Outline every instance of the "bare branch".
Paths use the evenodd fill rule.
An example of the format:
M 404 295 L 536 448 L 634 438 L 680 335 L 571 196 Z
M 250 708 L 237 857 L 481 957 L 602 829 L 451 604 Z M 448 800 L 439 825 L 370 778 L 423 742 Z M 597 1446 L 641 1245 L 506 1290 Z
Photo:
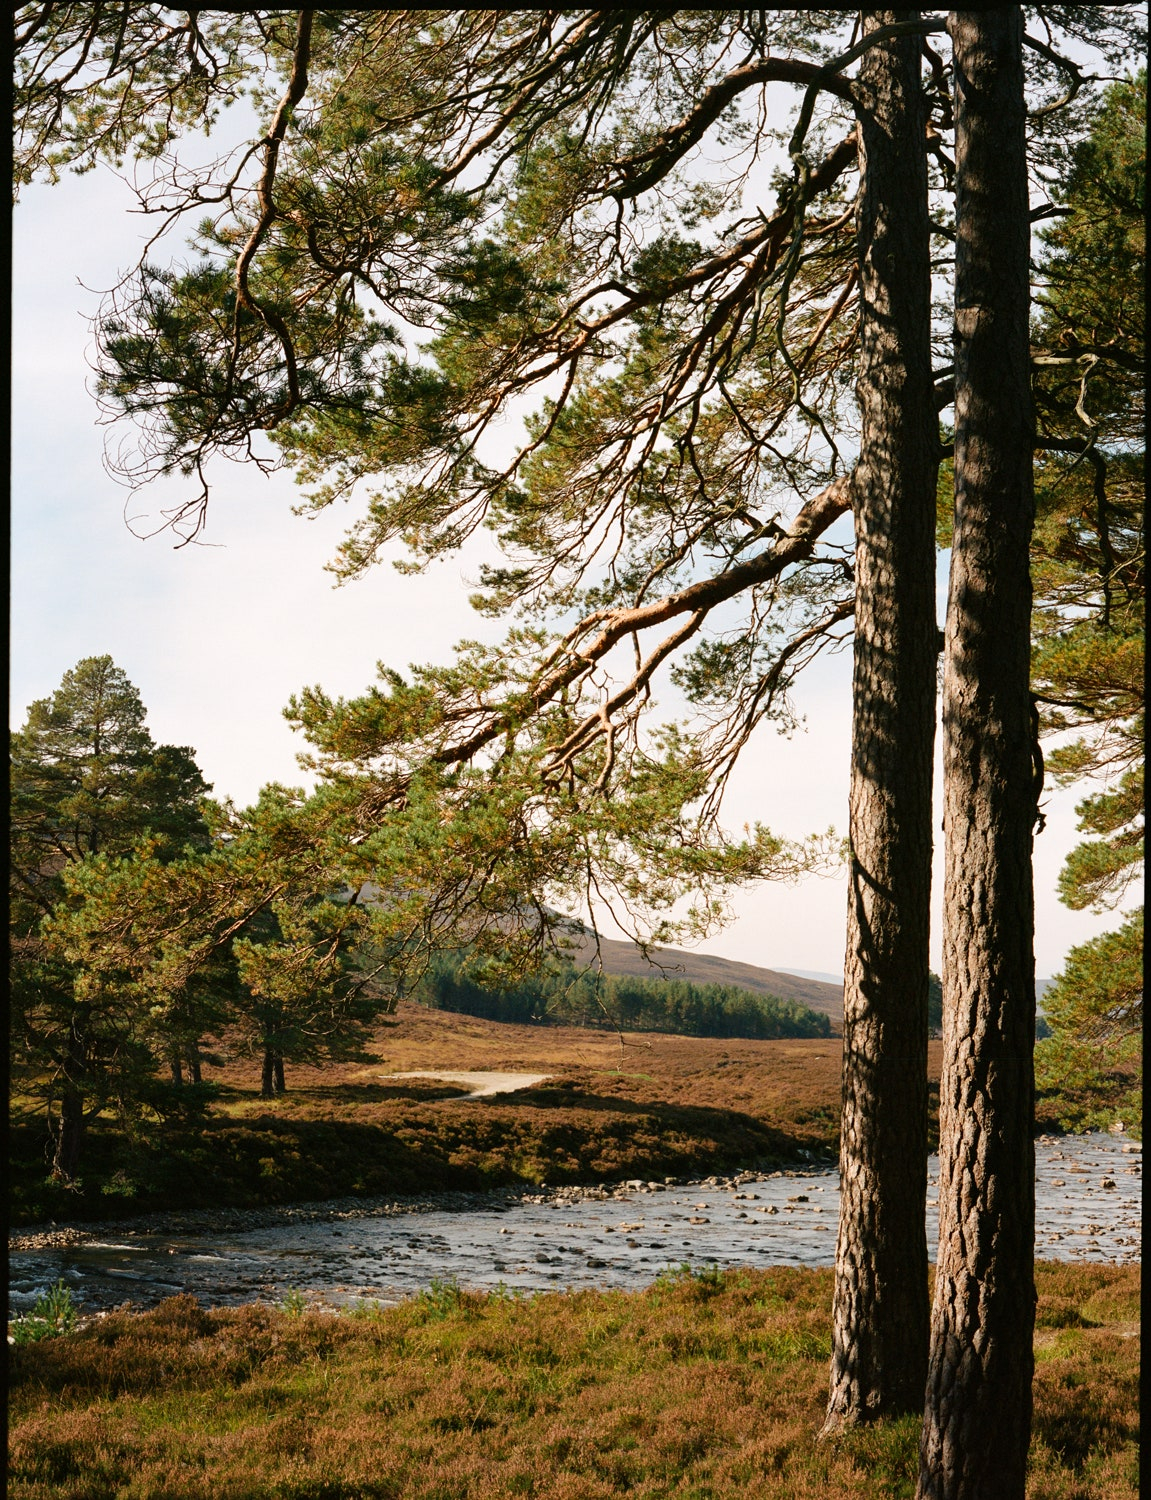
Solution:
M 559 652 L 560 660 L 523 695 L 524 705 L 515 716 L 538 711 L 601 660 L 624 638 L 686 614 L 692 617 L 683 629 L 683 640 L 693 633 L 711 609 L 756 585 L 780 576 L 786 568 L 810 557 L 818 539 L 832 523 L 851 508 L 853 476 L 841 476 L 803 506 L 791 527 L 765 552 L 666 597 L 638 607 L 599 610 L 584 618 L 566 637 Z M 507 712 L 494 714 L 490 721 L 467 739 L 433 752 L 432 761 L 447 765 L 468 762 L 516 722 Z M 638 670 L 621 702 L 632 699 L 667 653 L 663 650 L 656 661 L 651 656 Z M 678 631 L 665 642 L 669 651 L 681 638 Z
M 272 195 L 280 147 L 293 111 L 303 97 L 308 85 L 307 74 L 313 15 L 311 10 L 301 10 L 298 15 L 296 44 L 289 81 L 264 144 L 265 156 L 264 168 L 257 190 L 260 214 L 236 266 L 237 305 L 234 325 L 232 362 L 233 370 L 240 354 L 240 306 L 245 307 L 256 314 L 276 335 L 283 350 L 288 381 L 289 397 L 268 427 L 272 427 L 299 405 L 300 393 L 297 362 L 291 334 L 279 313 L 253 296 L 249 284 L 249 271 L 257 250 L 275 216 L 275 207 Z

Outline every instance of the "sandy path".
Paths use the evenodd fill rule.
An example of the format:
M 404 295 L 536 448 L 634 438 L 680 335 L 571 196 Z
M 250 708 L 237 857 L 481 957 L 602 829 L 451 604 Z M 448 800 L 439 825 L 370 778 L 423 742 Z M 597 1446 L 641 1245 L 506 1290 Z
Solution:
M 549 1079 L 552 1075 L 520 1072 L 476 1071 L 442 1071 L 421 1070 L 380 1076 L 390 1079 L 424 1078 L 459 1084 L 469 1089 L 460 1098 L 476 1098 L 511 1092 L 534 1086 Z

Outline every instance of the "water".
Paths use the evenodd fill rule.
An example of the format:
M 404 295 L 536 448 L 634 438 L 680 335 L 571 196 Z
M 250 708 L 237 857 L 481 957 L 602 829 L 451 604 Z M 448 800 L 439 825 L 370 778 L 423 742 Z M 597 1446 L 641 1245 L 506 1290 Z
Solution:
M 632 1183 L 620 1188 L 489 1195 L 468 1209 L 336 1208 L 322 1216 L 255 1229 L 151 1233 L 143 1223 L 118 1234 L 94 1228 L 77 1243 L 16 1249 L 10 1254 L 10 1303 L 18 1312 L 61 1276 L 86 1312 L 124 1304 L 147 1306 L 178 1292 L 193 1292 L 206 1306 L 283 1298 L 293 1288 L 314 1301 L 336 1306 L 366 1299 L 392 1303 L 440 1279 L 476 1289 L 638 1288 L 649 1284 L 664 1267 L 830 1265 L 834 1258 L 838 1208 L 838 1173 L 822 1168 L 708 1179 L 698 1183 Z M 1141 1150 L 1121 1138 L 1093 1134 L 1037 1141 L 1036 1252 L 1040 1258 L 1128 1262 L 1140 1260 Z M 937 1159 L 931 1158 L 927 1238 L 932 1251 L 937 1237 Z

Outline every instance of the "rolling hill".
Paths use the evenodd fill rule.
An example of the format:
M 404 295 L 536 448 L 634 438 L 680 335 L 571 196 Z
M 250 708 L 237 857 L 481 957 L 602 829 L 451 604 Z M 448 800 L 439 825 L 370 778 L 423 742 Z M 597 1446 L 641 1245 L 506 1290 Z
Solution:
M 843 986 L 714 956 L 670 948 L 654 948 L 649 950 L 655 963 L 646 958 L 634 943 L 600 937 L 599 946 L 605 972 L 610 975 L 650 978 L 662 976 L 702 984 L 730 985 L 800 1003 L 830 1017 L 835 1035 L 842 1035 L 843 1007 Z M 570 956 L 579 965 L 592 963 L 594 956 L 594 936 L 585 928 L 577 943 L 575 933 L 566 932 L 566 940 L 575 943 Z M 368 885 L 359 899 L 370 902 L 375 898 L 375 888 Z
M 838 1031 L 843 1019 L 843 989 L 841 984 L 833 984 L 710 955 L 669 948 L 651 949 L 654 963 L 645 958 L 637 946 L 629 942 L 600 937 L 599 943 L 604 969 L 609 975 L 654 978 L 684 979 L 695 983 L 731 985 L 801 1003 L 829 1016 Z M 572 956 L 576 962 L 586 964 L 594 958 L 594 939 L 591 933 L 584 935 Z

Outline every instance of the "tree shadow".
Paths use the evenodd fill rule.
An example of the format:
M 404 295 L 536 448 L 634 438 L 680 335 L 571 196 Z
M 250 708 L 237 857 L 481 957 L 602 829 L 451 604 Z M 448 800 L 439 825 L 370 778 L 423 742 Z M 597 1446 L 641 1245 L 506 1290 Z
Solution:
M 507 1095 L 464 1100 L 393 1090 L 409 1110 L 370 1119 L 332 1116 L 333 1100 L 378 1103 L 387 1086 L 332 1085 L 327 1091 L 326 1118 L 291 1112 L 216 1114 L 194 1124 L 172 1124 L 146 1140 L 128 1141 L 111 1127 L 92 1136 L 83 1189 L 66 1204 L 43 1184 L 43 1168 L 21 1159 L 17 1219 L 27 1223 L 42 1217 L 93 1221 L 159 1210 L 242 1209 L 349 1197 L 408 1196 L 554 1184 L 588 1185 L 632 1179 L 687 1178 L 798 1161 L 821 1144 L 817 1137 L 772 1126 L 750 1114 L 720 1107 L 618 1098 L 575 1089 L 539 1087 Z M 118 1179 L 125 1185 L 115 1198 L 108 1197 L 108 1183 Z M 30 1136 L 17 1155 L 30 1155 Z
M 462 1085 L 430 1080 L 412 1081 L 399 1084 L 347 1083 L 303 1085 L 296 1089 L 289 1088 L 284 1098 L 336 1105 L 373 1105 L 392 1102 L 417 1104 L 466 1097 L 466 1088 L 461 1092 Z
M 1101 1391 L 1094 1385 L 1067 1382 L 1045 1392 L 1045 1400 L 1038 1402 L 1034 1420 L 1033 1435 L 1058 1456 L 1062 1464 L 1076 1472 L 1080 1471 L 1091 1457 L 1103 1452 L 1113 1452 L 1138 1438 L 1129 1403 L 1108 1402 L 1105 1397 L 1114 1395 L 1114 1391 Z

